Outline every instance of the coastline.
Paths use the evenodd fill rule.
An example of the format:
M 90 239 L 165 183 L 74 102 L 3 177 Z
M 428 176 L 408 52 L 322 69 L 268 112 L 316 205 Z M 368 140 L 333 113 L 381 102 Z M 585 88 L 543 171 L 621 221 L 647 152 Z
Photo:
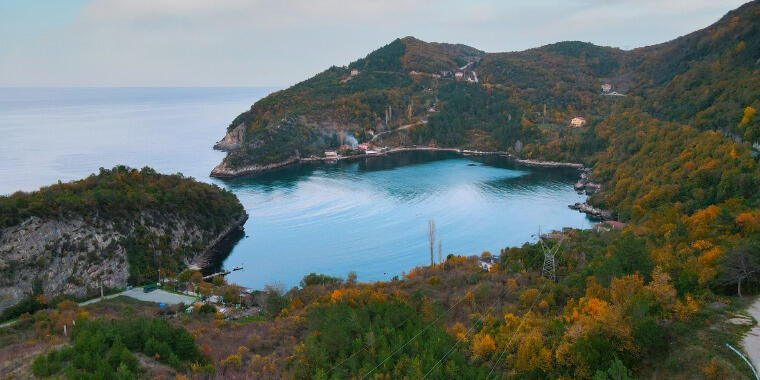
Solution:
M 572 168 L 580 171 L 580 180 L 573 186 L 579 193 L 584 192 L 590 196 L 601 191 L 601 185 L 591 181 L 591 169 L 586 167 L 581 163 L 537 160 L 539 159 L 523 159 L 509 152 L 497 151 L 481 151 L 456 148 L 421 146 L 392 148 L 377 154 L 361 154 L 349 156 L 340 156 L 336 158 L 318 157 L 313 156 L 304 158 L 294 156 L 284 161 L 265 165 L 251 165 L 233 169 L 225 166 L 223 162 L 213 169 L 210 175 L 211 177 L 229 179 L 257 174 L 300 163 L 319 163 L 356 160 L 375 157 L 382 157 L 401 152 L 427 151 L 450 152 L 466 156 L 499 156 L 521 165 L 534 167 L 557 168 Z M 572 204 L 567 207 L 589 215 L 592 219 L 604 221 L 613 219 L 611 211 L 596 208 L 587 202 Z
M 509 152 L 497 151 L 479 151 L 456 148 L 452 148 L 421 146 L 414 146 L 412 147 L 404 147 L 392 148 L 386 151 L 375 154 L 361 154 L 349 156 L 338 156 L 337 158 L 317 157 L 313 156 L 304 158 L 296 157 L 292 157 L 284 161 L 263 165 L 250 165 L 237 168 L 229 168 L 222 162 L 213 169 L 210 174 L 211 177 L 228 179 L 251 175 L 273 170 L 294 164 L 301 163 L 328 162 L 349 161 L 374 157 L 381 157 L 400 152 L 425 151 L 432 151 L 451 152 L 459 154 L 463 156 L 500 156 L 522 165 L 538 167 L 562 167 L 580 169 L 584 169 L 583 163 L 549 161 L 530 159 L 522 159 Z
M 195 257 L 187 265 L 188 269 L 198 270 L 202 270 L 213 265 L 217 259 L 217 249 L 221 242 L 222 242 L 229 237 L 236 231 L 242 231 L 244 225 L 250 216 L 244 211 L 242 216 L 232 223 L 207 245 L 203 252 Z

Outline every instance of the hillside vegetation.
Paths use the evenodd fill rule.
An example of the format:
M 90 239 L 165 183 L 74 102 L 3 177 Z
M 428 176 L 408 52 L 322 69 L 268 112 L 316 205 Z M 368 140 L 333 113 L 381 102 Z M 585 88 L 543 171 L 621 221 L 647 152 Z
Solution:
M 612 211 L 614 217 L 628 224 L 624 230 L 605 233 L 578 231 L 566 233 L 554 283 L 540 277 L 543 256 L 537 244 L 503 249 L 498 268 L 483 273 L 471 259 L 453 257 L 427 268 L 416 268 L 397 281 L 365 285 L 351 283 L 301 287 L 285 295 L 289 303 L 271 323 L 276 326 L 291 323 L 300 326 L 293 345 L 281 344 L 283 351 L 256 353 L 246 373 L 304 378 L 386 377 L 487 378 L 488 374 L 521 378 L 629 378 L 634 375 L 662 378 L 747 378 L 747 368 L 723 344 L 736 342 L 741 330 L 725 322 L 743 301 L 734 295 L 758 292 L 760 280 L 753 272 L 760 269 L 760 174 L 758 163 L 760 84 L 760 2 L 753 1 L 733 11 L 711 26 L 663 44 L 628 51 L 581 42 L 562 42 L 520 52 L 486 53 L 456 45 L 426 43 L 409 37 L 395 41 L 344 68 L 335 67 L 300 84 L 259 101 L 229 127 L 246 127 L 244 148 L 229 153 L 227 164 L 253 163 L 256 149 L 272 149 L 265 138 L 303 128 L 316 135 L 347 133 L 365 142 L 372 132 L 391 130 L 409 123 L 413 126 L 387 134 L 375 144 L 392 146 L 421 145 L 507 151 L 525 158 L 582 162 L 593 169 L 593 180 L 602 183 L 602 191 L 588 202 Z M 339 140 L 308 138 L 292 146 L 291 158 L 335 148 Z M 416 330 L 426 337 L 423 347 L 402 326 L 421 322 L 430 324 Z M 260 363 L 280 363 L 291 350 L 296 357 L 286 365 L 261 367 Z M 300 106 L 288 108 L 281 100 L 298 93 Z M 578 115 L 588 122 L 580 128 L 571 128 L 568 121 Z M 621 96 L 603 95 L 601 85 L 607 83 Z M 319 102 L 318 112 L 304 108 Z M 270 128 L 263 139 L 260 130 Z
M 218 378 L 378 379 L 415 378 L 630 379 L 634 377 L 668 379 L 741 379 L 753 376 L 746 366 L 725 344 L 736 345 L 747 327 L 729 323 L 746 302 L 742 296 L 760 291 L 760 173 L 757 150 L 760 94 L 760 1 L 753 1 L 728 14 L 714 25 L 664 44 L 627 51 L 577 42 L 563 42 L 521 52 L 490 54 L 460 45 L 426 43 L 409 37 L 397 40 L 346 67 L 334 67 L 292 87 L 264 98 L 234 120 L 229 130 L 244 128 L 243 142 L 224 159 L 227 166 L 261 165 L 292 157 L 304 157 L 337 147 L 348 133 L 365 142 L 371 133 L 412 125 L 383 137 L 378 144 L 443 146 L 506 150 L 526 158 L 580 161 L 590 167 L 603 189 L 588 201 L 612 211 L 614 217 L 628 224 L 620 231 L 568 230 L 543 239 L 551 247 L 562 243 L 557 257 L 556 282 L 542 277 L 543 253 L 538 242 L 481 254 L 499 256 L 498 264 L 484 271 L 476 257 L 453 256 L 385 282 L 359 283 L 353 274 L 344 279 L 312 274 L 288 292 L 273 285 L 257 296 L 261 312 L 255 320 L 227 321 L 225 317 L 193 314 L 178 320 L 195 338 L 211 365 L 191 366 L 192 375 L 200 377 L 213 370 Z M 603 82 L 628 96 L 602 96 L 600 86 Z M 567 126 L 573 116 L 584 116 L 588 122 L 578 129 Z M 194 274 L 201 289 L 215 288 Z M 461 81 L 452 73 L 463 70 Z

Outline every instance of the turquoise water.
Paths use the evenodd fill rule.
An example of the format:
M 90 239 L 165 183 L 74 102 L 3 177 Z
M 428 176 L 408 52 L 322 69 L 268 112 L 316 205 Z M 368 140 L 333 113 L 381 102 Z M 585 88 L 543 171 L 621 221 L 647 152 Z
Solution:
M 228 188 L 238 196 L 251 217 L 245 225 L 245 237 L 236 243 L 222 265 L 227 269 L 243 264 L 244 270 L 231 273 L 229 280 L 256 289 L 273 282 L 293 287 L 307 273 L 314 272 L 342 276 L 353 270 L 364 281 L 388 279 L 428 261 L 427 220 L 434 220 L 444 253 L 477 254 L 533 240 L 539 226 L 546 231 L 567 226 L 583 228 L 592 224 L 585 216 L 566 207 L 585 198 L 571 189 L 578 174 L 576 170 L 527 168 L 497 159 L 473 160 L 448 153 L 417 152 L 331 165 L 301 165 L 253 177 L 224 181 L 208 178 L 208 173 L 224 154 L 211 150 L 211 145 L 222 136 L 228 121 L 271 89 L 234 89 L 0 89 L 0 179 L 0 193 L 29 190 L 57 181 L 81 178 L 99 169 L 121 163 L 136 167 L 151 166 L 164 173 L 178 172 Z

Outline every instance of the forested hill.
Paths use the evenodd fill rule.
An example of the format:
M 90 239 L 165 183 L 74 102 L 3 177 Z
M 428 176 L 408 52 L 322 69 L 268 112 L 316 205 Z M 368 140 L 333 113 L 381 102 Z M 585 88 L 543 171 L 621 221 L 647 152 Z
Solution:
M 103 169 L 85 179 L 69 183 L 58 183 L 30 193 L 19 192 L 8 196 L 0 196 L 0 311 L 25 299 L 19 307 L 7 310 L 2 317 L 12 317 L 35 307 L 34 296 L 41 294 L 52 297 L 64 294 L 79 297 L 94 294 L 100 283 L 107 289 L 124 287 L 129 283 L 136 285 L 156 281 L 159 271 L 165 276 L 178 273 L 190 264 L 197 263 L 222 238 L 241 226 L 248 216 L 234 194 L 220 188 L 178 175 L 162 175 L 149 168 L 140 170 L 119 166 L 109 170 Z
M 660 120 L 688 124 L 703 130 L 715 130 L 749 142 L 760 141 L 760 123 L 756 120 L 742 120 L 746 106 L 757 108 L 760 89 L 760 35 L 759 31 L 760 5 L 755 0 L 729 13 L 713 25 L 663 44 L 626 51 L 582 42 L 562 42 L 520 52 L 486 53 L 470 46 L 426 42 L 410 37 L 398 39 L 347 66 L 333 67 L 288 89 L 276 92 L 257 102 L 229 125 L 227 137 L 216 146 L 230 152 L 220 167 L 230 169 L 295 160 L 338 148 L 349 133 L 363 143 L 377 134 L 415 123 L 419 124 L 372 141 L 382 146 L 427 145 L 512 151 L 525 156 L 551 159 L 543 153 L 571 143 L 571 134 L 592 134 L 593 125 L 617 112 L 629 111 L 650 115 Z M 577 115 L 588 120 L 587 128 L 568 132 L 569 120 Z M 587 159 L 592 153 L 562 150 L 556 156 L 579 160 Z M 601 84 L 612 85 L 611 91 L 626 96 L 602 95 Z

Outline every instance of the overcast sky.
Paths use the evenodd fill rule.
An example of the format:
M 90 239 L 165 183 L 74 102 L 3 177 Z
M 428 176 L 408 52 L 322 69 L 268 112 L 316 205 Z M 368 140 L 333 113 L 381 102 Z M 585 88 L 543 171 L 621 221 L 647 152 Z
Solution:
M 399 37 L 411 35 L 426 41 L 464 43 L 489 52 L 521 50 L 563 40 L 578 40 L 628 49 L 663 42 L 709 25 L 745 1 L 739 0 L 483 0 L 463 1 L 399 0 L 0 0 L 0 86 L 288 86 L 334 65 L 344 65 Z

